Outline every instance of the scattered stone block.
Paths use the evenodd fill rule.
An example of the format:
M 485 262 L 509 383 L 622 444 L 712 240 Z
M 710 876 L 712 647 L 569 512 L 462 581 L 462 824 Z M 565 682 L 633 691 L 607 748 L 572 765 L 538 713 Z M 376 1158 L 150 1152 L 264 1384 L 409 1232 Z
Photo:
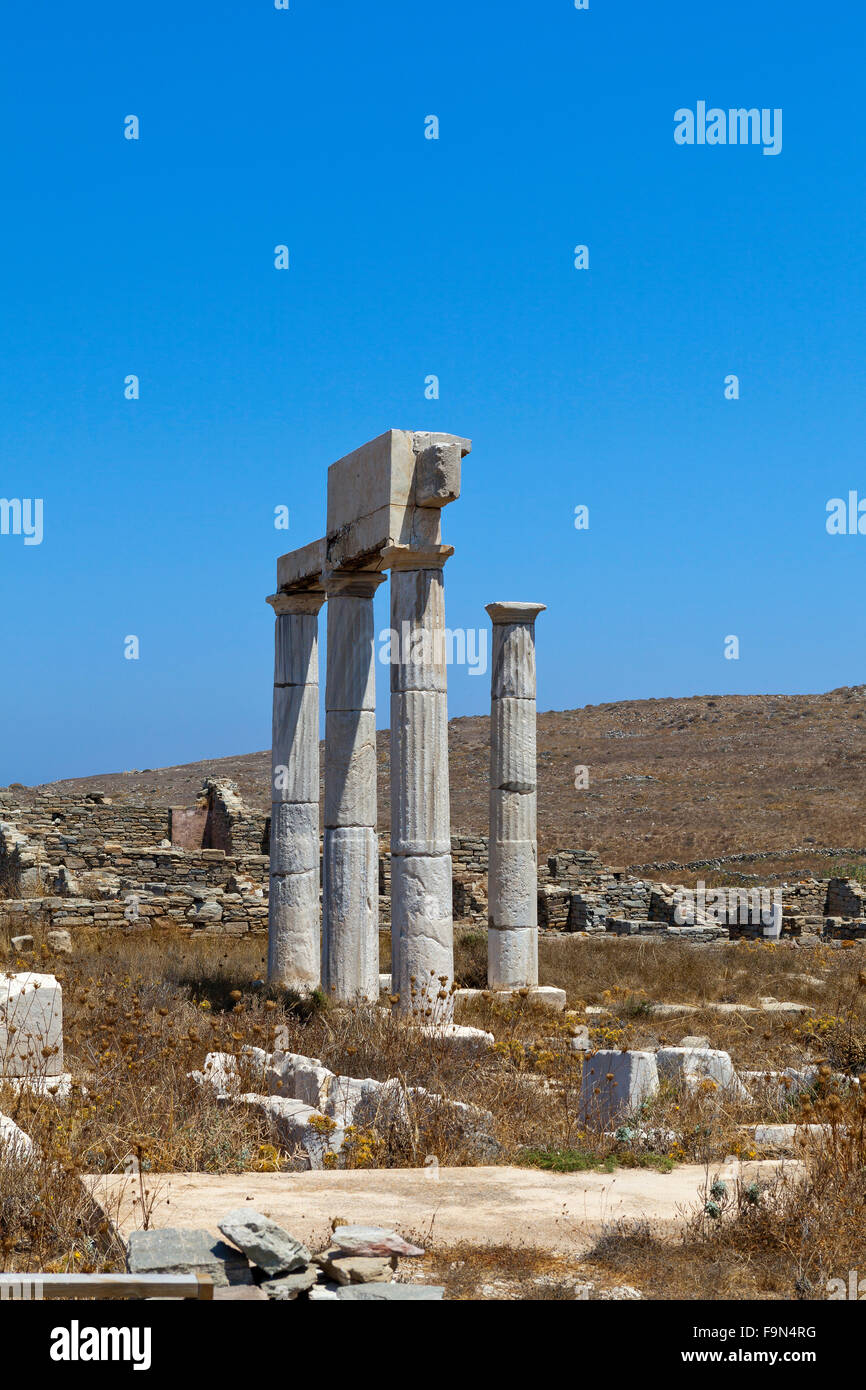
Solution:
M 604 1129 L 638 1112 L 645 1101 L 657 1091 L 659 1078 L 655 1054 L 649 1051 L 625 1051 L 602 1050 L 586 1059 L 583 1069 L 580 1103 L 580 1112 L 583 1122 Z
M 496 997 L 516 1003 L 522 998 L 526 998 L 527 1002 L 533 1007 L 556 1013 L 564 1012 L 567 1000 L 565 990 L 550 986 L 533 986 L 526 989 L 514 990 L 498 990 L 494 991 Z
M 660 1048 L 656 1056 L 659 1078 L 694 1089 L 706 1082 L 711 1082 L 720 1089 L 747 1099 L 748 1093 L 737 1076 L 728 1052 L 704 1048 L 679 1047 Z
M 274 1276 L 292 1273 L 306 1267 L 311 1261 L 310 1251 L 275 1222 L 257 1212 L 243 1208 L 231 1211 L 218 1223 L 220 1231 L 244 1253 L 249 1261 L 267 1274 Z
M 263 1282 L 261 1286 L 268 1298 L 278 1301 L 295 1301 L 299 1294 L 310 1291 L 315 1286 L 318 1276 L 318 1270 L 313 1264 L 302 1269 L 275 1279 L 270 1279 Z
M 134 1231 L 130 1234 L 127 1253 L 127 1265 L 130 1273 L 200 1273 L 209 1275 L 215 1286 L 252 1283 L 252 1275 L 247 1259 L 234 1247 L 214 1239 L 209 1232 L 195 1229 L 163 1228 L 164 1229 Z
M 832 1132 L 830 1125 L 812 1124 L 803 1125 L 787 1124 L 771 1124 L 750 1127 L 755 1148 L 780 1152 L 791 1152 L 797 1147 L 805 1144 L 812 1138 L 828 1137 Z
M 43 1079 L 58 1077 L 63 1073 L 62 990 L 53 975 L 26 973 L 0 975 L 0 1075 L 8 1077 Z
M 382 1227 L 355 1224 L 338 1226 L 334 1229 L 332 1238 L 335 1247 L 344 1253 L 362 1257 L 416 1257 L 425 1254 L 424 1250 L 408 1242 L 396 1232 Z
M 697 1049 L 709 1049 L 711 1045 L 708 1037 L 703 1035 L 687 1035 L 681 1039 L 679 1046 L 683 1048 Z
M 421 1025 L 420 1032 L 434 1042 L 444 1042 L 470 1055 L 475 1055 L 485 1052 L 494 1046 L 495 1038 L 493 1034 L 482 1029 L 448 1023 Z
M 13 950 L 20 954 L 28 953 L 34 951 L 35 947 L 35 941 L 33 936 L 28 934 L 14 936 L 10 939 L 10 943 Z
M 71 934 L 66 930 L 56 930 L 46 933 L 45 941 L 48 948 L 56 954 L 73 954 L 73 942 Z
M 804 1014 L 810 1012 L 814 1012 L 813 1006 L 801 1003 L 791 1002 L 781 1002 L 772 997 L 759 997 L 759 1004 L 762 1011 L 774 1013 L 782 1013 L 790 1015 Z
M 393 1278 L 395 1260 L 382 1257 L 359 1256 L 343 1252 L 336 1246 L 314 1256 L 315 1263 L 320 1266 L 328 1277 L 339 1285 L 360 1284 L 375 1282 L 390 1282 Z

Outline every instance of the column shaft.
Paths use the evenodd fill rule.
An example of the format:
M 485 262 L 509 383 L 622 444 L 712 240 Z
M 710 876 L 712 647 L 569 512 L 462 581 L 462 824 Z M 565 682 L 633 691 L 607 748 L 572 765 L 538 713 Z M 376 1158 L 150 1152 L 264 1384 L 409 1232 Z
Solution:
M 284 986 L 305 989 L 316 988 L 320 980 L 319 913 L 319 735 L 318 614 L 325 597 L 321 590 L 293 594 L 277 594 L 268 599 L 276 613 L 272 748 L 268 980 Z
M 535 619 L 545 605 L 499 602 L 486 607 L 493 621 L 490 753 L 490 802 L 488 880 L 489 919 L 488 942 L 488 983 L 491 988 L 523 988 L 538 984 L 537 917 L 537 814 Z
M 391 567 L 391 849 L 392 985 L 400 1011 L 437 1022 L 447 1021 L 452 1014 L 453 934 L 443 565 L 452 548 L 436 545 L 422 551 L 394 547 L 384 554 Z
M 333 572 L 324 578 L 328 597 L 323 890 L 322 983 L 328 996 L 342 1002 L 379 1000 L 377 780 L 373 596 L 384 575 L 361 571 L 352 573 Z

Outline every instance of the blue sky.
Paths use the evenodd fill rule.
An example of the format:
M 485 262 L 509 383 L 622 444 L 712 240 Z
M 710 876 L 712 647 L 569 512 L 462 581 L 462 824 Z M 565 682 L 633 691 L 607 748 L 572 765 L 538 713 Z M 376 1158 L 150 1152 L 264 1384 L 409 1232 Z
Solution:
M 294 0 L 285 12 L 268 0 L 66 4 L 8 7 L 1 21 L 0 497 L 44 500 L 43 544 L 0 534 L 3 652 L 0 682 L 0 782 L 31 782 L 248 752 L 269 745 L 275 556 L 322 534 L 327 464 L 388 427 L 443 430 L 472 437 L 461 499 L 444 513 L 445 538 L 457 548 L 445 571 L 448 626 L 481 627 L 491 599 L 546 601 L 538 626 L 540 710 L 635 698 L 703 693 L 816 691 L 864 681 L 863 536 L 828 536 L 826 502 L 866 485 L 864 359 L 863 11 L 854 1 L 731 0 L 723 7 L 607 0 L 506 3 Z M 697 104 L 783 109 L 783 148 L 677 146 L 673 112 Z M 455 667 L 450 676 L 450 714 L 486 713 L 490 681 Z M 574 245 L 589 245 L 590 270 L 573 268 Z M 274 246 L 290 246 L 290 270 L 274 269 Z M 126 115 L 140 117 L 140 140 L 123 139 Z M 590 507 L 589 530 L 573 528 L 575 505 Z M 290 531 L 273 528 L 277 505 L 290 507 Z M 124 659 L 126 635 L 140 637 L 140 660 Z M 740 637 L 740 660 L 724 659 L 727 635 Z M 135 373 L 141 399 L 124 399 L 124 378 Z M 423 138 L 427 115 L 439 116 L 440 139 Z M 427 375 L 440 377 L 439 400 L 424 399 Z M 739 376 L 740 399 L 725 400 L 724 380 Z M 380 724 L 387 724 L 387 680 L 380 680 Z M 387 586 L 376 601 L 386 626 Z

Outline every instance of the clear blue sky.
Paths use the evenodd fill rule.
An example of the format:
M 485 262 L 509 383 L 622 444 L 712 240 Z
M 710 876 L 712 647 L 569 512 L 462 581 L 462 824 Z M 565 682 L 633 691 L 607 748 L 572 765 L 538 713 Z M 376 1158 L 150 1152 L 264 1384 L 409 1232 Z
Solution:
M 544 1 L 348 1 L 198 0 L 73 4 L 7 6 L 1 23 L 0 497 L 45 499 L 43 544 L 0 535 L 3 632 L 0 684 L 0 782 L 35 781 L 249 752 L 269 745 L 275 556 L 322 534 L 327 464 L 388 427 L 446 430 L 473 438 L 462 498 L 443 515 L 456 555 L 445 568 L 448 626 L 479 627 L 491 599 L 546 601 L 538 627 L 540 709 L 689 693 L 815 691 L 866 680 L 865 536 L 827 536 L 826 501 L 865 487 L 863 7 L 852 0 L 730 0 L 723 6 L 630 0 Z M 673 112 L 697 104 L 783 109 L 783 150 L 676 145 Z M 452 671 L 450 714 L 487 712 L 490 681 Z M 590 246 L 590 270 L 574 270 L 574 245 Z M 575 505 L 590 506 L 590 530 L 574 530 Z M 274 269 L 274 246 L 289 245 L 291 269 Z M 272 526 L 278 504 L 291 507 L 290 531 Z M 126 115 L 140 117 L 140 140 L 123 139 Z M 140 660 L 123 659 L 126 635 L 140 637 Z M 140 376 L 140 400 L 124 399 L 124 378 Z M 724 659 L 726 635 L 740 637 L 740 660 Z M 724 399 L 727 374 L 740 377 L 740 400 Z M 427 115 L 440 117 L 439 141 L 423 138 Z M 440 376 L 440 399 L 424 399 L 427 375 Z M 380 725 L 389 716 L 380 679 Z

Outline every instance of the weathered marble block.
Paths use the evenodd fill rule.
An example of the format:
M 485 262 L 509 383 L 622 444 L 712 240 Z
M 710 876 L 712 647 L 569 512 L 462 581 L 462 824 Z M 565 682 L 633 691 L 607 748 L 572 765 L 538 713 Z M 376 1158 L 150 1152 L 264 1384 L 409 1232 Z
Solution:
M 579 1113 L 583 1122 L 602 1129 L 635 1115 L 647 1099 L 657 1091 L 659 1082 L 658 1069 L 655 1054 L 649 1051 L 625 1051 L 602 1050 L 587 1058 L 584 1062 Z
M 62 990 L 54 976 L 27 972 L 19 974 L 0 975 L 0 1076 L 15 1078 L 59 1076 L 63 1071 Z

